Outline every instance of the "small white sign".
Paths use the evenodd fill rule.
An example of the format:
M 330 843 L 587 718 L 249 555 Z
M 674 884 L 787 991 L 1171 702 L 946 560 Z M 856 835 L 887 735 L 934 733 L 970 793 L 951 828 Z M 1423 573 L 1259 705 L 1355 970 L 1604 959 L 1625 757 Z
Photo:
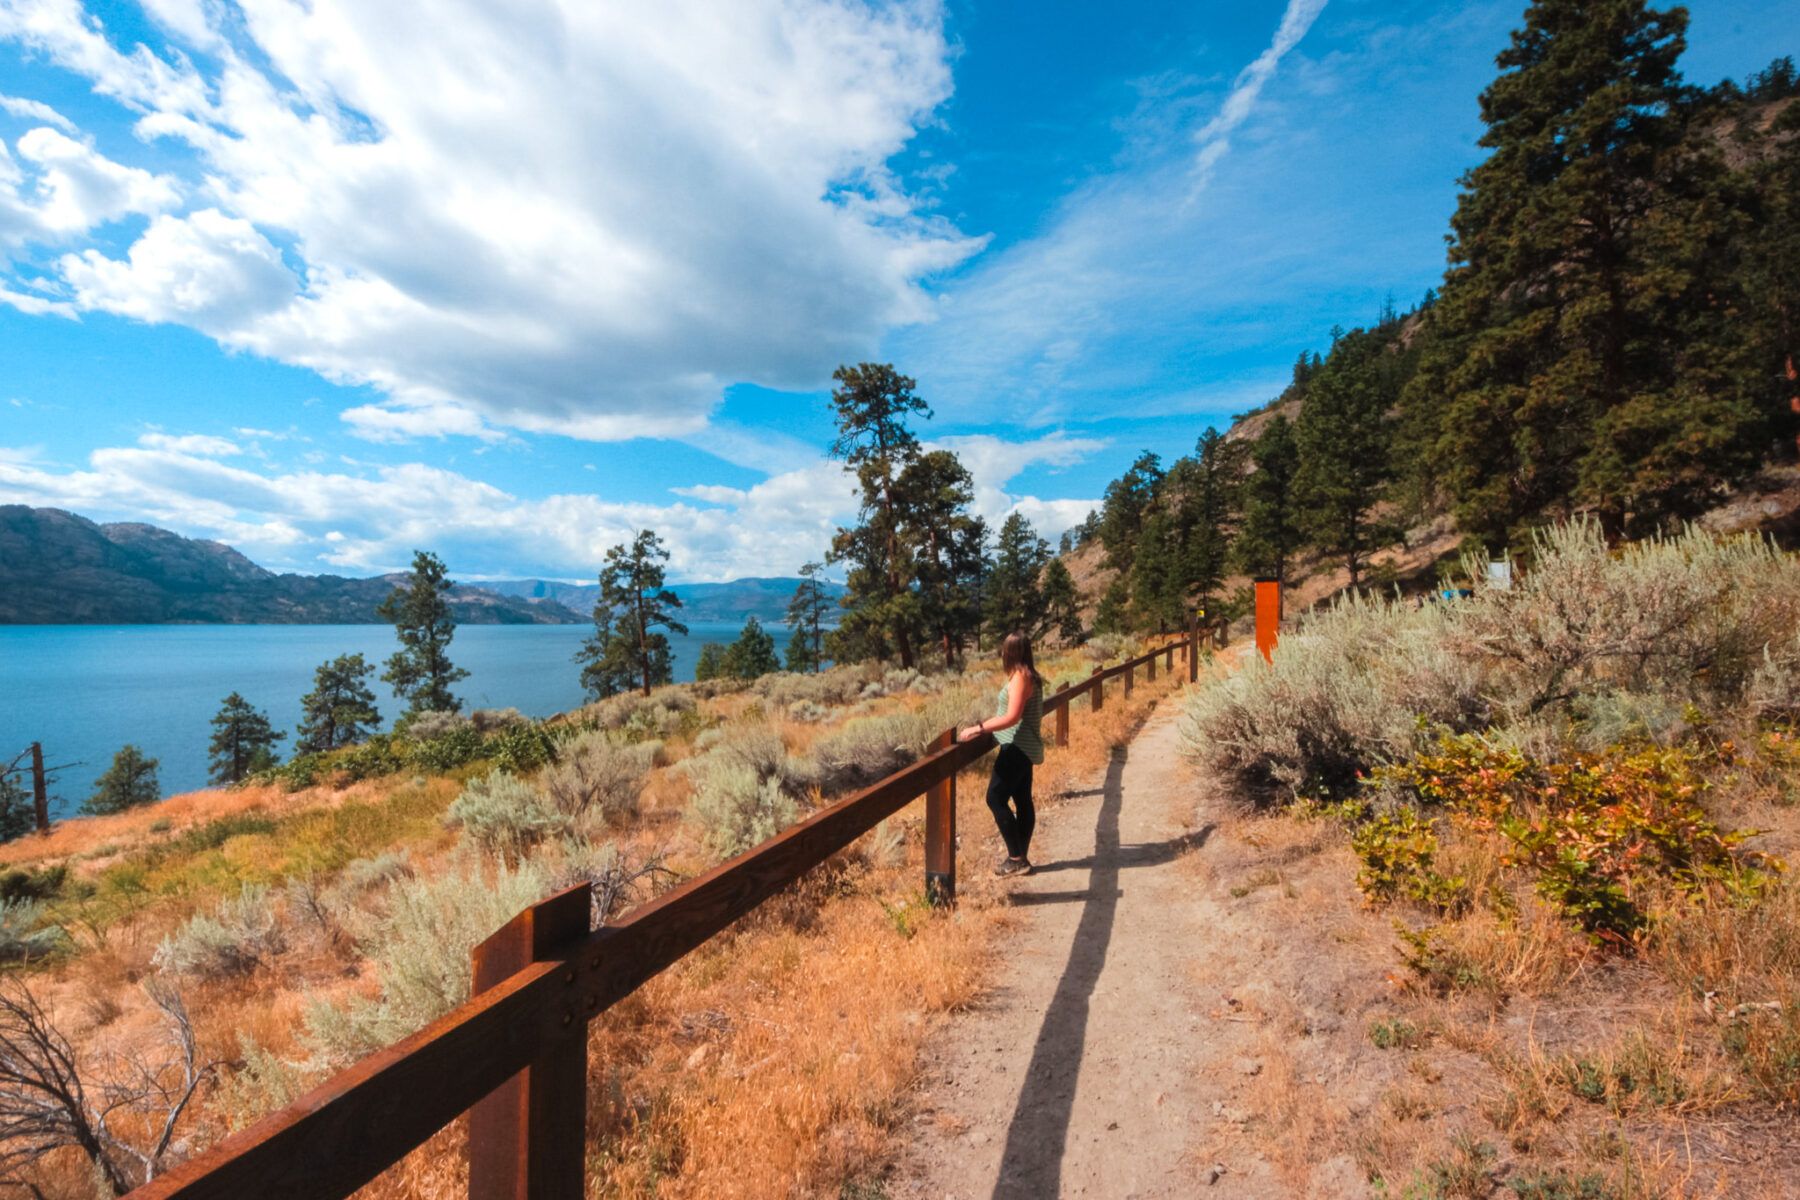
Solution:
M 1503 590 L 1509 589 L 1512 585 L 1512 566 L 1510 560 L 1493 560 L 1488 565 L 1488 583 L 1490 587 Z

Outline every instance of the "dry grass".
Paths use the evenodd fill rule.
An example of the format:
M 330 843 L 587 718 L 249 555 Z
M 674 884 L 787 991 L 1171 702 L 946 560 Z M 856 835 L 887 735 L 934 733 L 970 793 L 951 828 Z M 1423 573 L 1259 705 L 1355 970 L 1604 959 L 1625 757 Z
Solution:
M 837 1196 L 844 1185 L 876 1177 L 900 1135 L 921 1039 L 983 987 L 993 933 L 1006 913 L 977 898 L 946 914 L 922 907 L 922 800 L 605 1015 L 591 1027 L 589 1194 L 608 1196 Z M 182 980 L 202 1049 L 234 1084 L 205 1094 L 183 1145 L 190 1150 L 215 1139 L 324 1074 L 305 1037 L 309 1004 L 370 996 L 378 974 L 358 949 L 357 930 L 381 919 L 386 884 L 352 894 L 350 911 L 313 910 L 284 881 L 309 877 L 317 893 L 345 887 L 346 867 L 404 849 L 404 870 L 430 878 L 453 868 L 467 835 L 444 826 L 444 813 L 479 765 L 430 780 L 396 777 L 288 793 L 276 788 L 192 793 L 139 812 L 62 823 L 49 835 L 0 848 L 0 862 L 27 870 L 65 863 L 76 881 L 52 907 L 74 938 L 70 952 L 31 968 L 30 983 L 83 1052 L 149 1044 L 157 1029 L 137 983 L 154 973 L 157 946 L 185 922 L 247 886 L 267 886 L 286 938 L 283 950 L 235 974 Z M 608 832 L 624 855 L 690 876 L 717 861 L 691 820 L 694 784 L 683 763 L 738 727 L 774 731 L 787 754 L 803 758 L 833 725 L 785 718 L 748 690 L 706 699 L 668 735 L 628 822 Z M 1101 767 L 1177 682 L 1165 675 L 1124 702 L 1115 685 L 1097 716 L 1078 703 L 1071 747 L 1054 749 L 1040 776 L 1039 793 L 1052 798 Z M 464 1129 L 458 1121 L 365 1190 L 368 1197 L 451 1197 L 465 1189 Z M 868 712 L 943 713 L 973 695 L 987 712 L 1002 681 L 996 672 L 948 692 L 903 689 L 852 707 Z M 89 1200 L 92 1183 L 81 1163 L 64 1155 L 39 1165 L 31 1181 L 51 1200 Z M 282 1067 L 276 1080 L 242 1074 L 245 1044 Z M 990 833 L 978 805 L 964 804 L 965 837 Z M 979 794 L 986 763 L 964 774 L 964 795 Z M 1093 664 L 1072 658 L 1045 668 L 1085 676 Z M 814 788 L 801 805 L 827 802 Z

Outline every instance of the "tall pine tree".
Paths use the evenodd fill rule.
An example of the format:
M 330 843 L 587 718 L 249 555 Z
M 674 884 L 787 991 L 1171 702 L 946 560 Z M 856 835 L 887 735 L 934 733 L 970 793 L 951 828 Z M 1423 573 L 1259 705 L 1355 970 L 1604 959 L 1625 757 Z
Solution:
M 1012 632 L 1019 631 L 1034 634 L 1041 625 L 1045 605 L 1039 582 L 1040 572 L 1050 556 L 1048 547 L 1022 513 L 1014 512 L 1003 522 L 996 545 L 992 572 L 989 576 L 986 601 L 986 625 L 990 642 L 997 644 Z
M 445 564 L 428 551 L 416 551 L 411 573 L 404 588 L 396 588 L 377 608 L 378 615 L 394 624 L 402 648 L 389 658 L 382 679 L 393 687 L 395 694 L 409 702 L 404 716 L 427 711 L 459 711 L 462 703 L 449 691 L 452 684 L 468 676 L 467 670 L 453 666 L 447 652 L 455 630 L 455 622 L 445 596 L 455 585 L 448 579 Z
M 789 603 L 786 614 L 791 631 L 786 658 L 786 670 L 797 672 L 820 671 L 823 655 L 823 619 L 830 600 L 821 577 L 823 566 L 816 562 L 807 562 L 800 570 L 800 583 Z
M 594 610 L 595 629 L 574 658 L 582 665 L 581 682 L 590 697 L 601 699 L 638 686 L 647 697 L 653 686 L 673 682 L 672 663 L 668 638 L 660 629 L 686 636 L 688 628 L 673 618 L 673 611 L 682 607 L 679 597 L 664 588 L 665 576 L 662 564 L 671 557 L 654 530 L 642 530 L 628 543 L 609 547 L 598 580 L 601 596 Z
M 1386 347 L 1378 332 L 1358 330 L 1346 335 L 1335 330 L 1333 351 L 1309 380 L 1306 402 L 1296 423 L 1295 435 L 1300 461 L 1295 484 L 1310 539 L 1321 549 L 1343 559 L 1353 587 L 1358 584 L 1369 553 L 1395 540 L 1399 533 L 1377 515 L 1391 477 L 1390 451 L 1392 430 L 1389 413 L 1394 397 L 1381 366 Z
M 918 444 L 906 421 L 913 415 L 932 416 L 928 405 L 914 394 L 915 380 L 899 374 L 890 364 L 862 363 L 855 367 L 841 366 L 832 375 L 839 385 L 831 397 L 838 433 L 830 452 L 857 476 L 860 494 L 858 522 L 854 528 L 838 530 L 828 560 L 849 564 L 843 607 L 852 611 L 840 628 L 846 649 L 882 654 L 891 644 L 905 667 L 914 666 L 914 632 L 919 620 L 911 551 L 904 535 L 904 501 L 899 484 L 902 474 L 921 456 Z
M 1234 547 L 1236 560 L 1249 575 L 1272 577 L 1286 585 L 1290 560 L 1303 543 L 1296 488 L 1300 456 L 1292 425 L 1282 413 L 1274 415 L 1252 446 L 1253 471 L 1243 482 L 1243 514 L 1239 535 Z
M 1684 46 L 1685 9 L 1652 10 L 1641 0 L 1535 0 L 1497 61 L 1502 73 L 1480 97 L 1487 159 L 1467 173 L 1452 225 L 1451 266 L 1431 315 L 1433 340 L 1408 395 L 1409 419 L 1431 428 L 1432 463 L 1442 472 L 1461 527 L 1498 546 L 1550 505 L 1590 505 L 1612 533 L 1650 527 L 1705 506 L 1717 485 L 1739 477 L 1754 460 L 1761 414 L 1732 382 L 1735 372 L 1696 331 L 1723 318 L 1729 301 L 1714 259 L 1732 231 L 1716 192 L 1717 160 L 1683 143 L 1678 58 Z
M 374 670 L 359 653 L 339 657 L 316 668 L 314 690 L 301 698 L 302 716 L 296 730 L 296 752 L 319 753 L 349 745 L 366 737 L 379 727 L 381 719 L 366 681 Z
M 214 731 L 209 742 L 210 781 L 219 784 L 236 784 L 256 772 L 275 765 L 274 743 L 285 738 L 285 732 L 274 730 L 266 714 L 254 708 L 234 691 L 223 702 L 221 709 L 210 721 Z

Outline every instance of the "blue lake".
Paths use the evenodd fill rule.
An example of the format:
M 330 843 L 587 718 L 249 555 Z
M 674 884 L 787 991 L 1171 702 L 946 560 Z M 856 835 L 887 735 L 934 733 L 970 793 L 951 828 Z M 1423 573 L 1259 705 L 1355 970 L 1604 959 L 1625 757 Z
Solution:
M 165 796 L 206 786 L 209 722 L 227 695 L 236 690 L 290 736 L 276 747 L 286 758 L 300 714 L 300 701 L 320 664 L 341 654 L 360 653 L 377 668 L 398 647 L 390 625 L 315 626 L 237 625 L 233 626 L 0 626 L 0 765 L 39 740 L 50 765 L 81 761 L 52 782 L 53 814 L 68 815 L 82 802 L 119 747 L 132 742 L 160 761 L 160 782 Z M 458 627 L 451 649 L 451 660 L 471 673 L 455 689 L 465 708 L 515 707 L 528 716 L 547 717 L 585 702 L 573 656 L 592 626 L 469 626 Z M 691 680 L 700 647 L 706 641 L 729 643 L 740 633 L 740 623 L 691 623 L 688 637 L 671 637 L 676 681 Z M 378 680 L 372 684 L 380 711 L 389 725 L 405 706 Z M 784 653 L 789 631 L 770 625 L 779 653 Z

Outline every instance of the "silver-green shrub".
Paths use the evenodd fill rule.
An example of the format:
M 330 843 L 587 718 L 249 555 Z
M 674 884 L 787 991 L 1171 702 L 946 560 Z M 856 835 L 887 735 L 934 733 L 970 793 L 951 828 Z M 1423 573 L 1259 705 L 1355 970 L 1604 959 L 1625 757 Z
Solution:
M 708 770 L 698 781 L 690 813 L 694 821 L 702 827 L 707 845 L 722 857 L 731 857 L 775 835 L 798 819 L 799 809 L 795 799 L 784 790 L 778 777 L 763 777 L 752 767 L 739 763 L 721 763 Z
M 819 738 L 811 750 L 818 767 L 820 788 L 828 795 L 841 795 L 876 782 L 917 760 L 941 729 L 933 727 L 925 714 L 907 711 L 856 718 L 841 729 Z
M 506 708 L 477 710 L 471 713 L 469 719 L 477 731 L 484 733 L 527 725 L 528 721 L 515 706 Z
M 61 926 L 43 926 L 43 907 L 40 902 L 28 899 L 11 900 L 0 898 L 0 962 L 35 958 L 56 949 L 68 937 Z
M 303 1041 L 324 1060 L 334 1065 L 344 1064 L 410 1034 L 470 997 L 472 983 L 471 954 L 475 946 L 550 891 L 547 867 L 531 859 L 513 866 L 497 865 L 479 855 L 465 854 L 453 857 L 444 874 L 431 878 L 397 877 L 388 888 L 385 915 L 357 933 L 358 948 L 373 968 L 378 993 L 371 997 L 354 997 L 341 1006 L 316 998 L 308 1005 Z
M 420 713 L 407 724 L 406 735 L 413 741 L 426 742 L 469 725 L 471 720 L 458 713 L 450 711 L 428 710 Z
M 535 786 L 501 769 L 468 783 L 446 812 L 445 822 L 448 827 L 463 829 L 469 838 L 488 852 L 516 858 L 547 838 L 573 833 L 575 825 L 570 815 L 553 807 L 548 797 Z
M 249 972 L 285 951 L 287 942 L 266 886 L 245 883 L 237 897 L 222 899 L 213 912 L 196 914 L 177 931 L 164 938 L 153 958 L 158 970 L 204 978 L 216 978 Z
M 638 800 L 648 774 L 661 748 L 661 743 L 622 744 L 600 731 L 591 731 L 562 746 L 556 763 L 543 772 L 539 782 L 557 810 L 572 819 L 617 826 L 637 813 Z
M 1425 605 L 1361 596 L 1344 597 L 1325 611 L 1302 618 L 1295 634 L 1283 638 L 1270 666 L 1251 654 L 1236 675 L 1211 677 L 1187 699 L 1181 726 L 1184 753 L 1235 782 L 1246 796 L 1348 791 L 1361 770 L 1409 754 L 1432 726 L 1492 730 L 1495 737 L 1541 754 L 1632 739 L 1665 741 L 1680 737 L 1690 708 L 1709 718 L 1778 710 L 1795 699 L 1792 669 L 1800 658 L 1800 562 L 1758 538 L 1721 539 L 1695 531 L 1610 551 L 1595 524 L 1577 522 L 1539 534 L 1531 567 L 1509 590 L 1490 587 L 1478 562 L 1464 566 L 1477 585 L 1469 598 Z

